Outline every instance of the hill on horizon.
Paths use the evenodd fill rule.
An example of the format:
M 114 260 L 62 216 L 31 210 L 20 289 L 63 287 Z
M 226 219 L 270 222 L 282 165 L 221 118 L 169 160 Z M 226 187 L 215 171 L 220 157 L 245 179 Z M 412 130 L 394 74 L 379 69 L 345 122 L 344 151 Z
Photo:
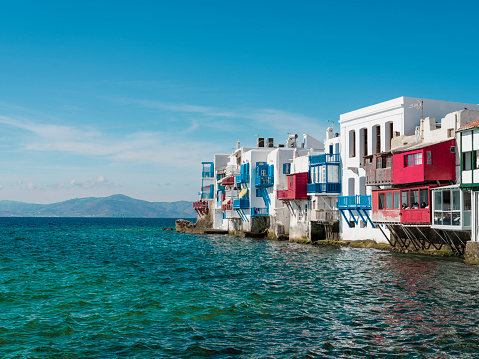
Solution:
M 121 194 L 118 194 L 106 197 L 96 197 L 78 198 L 50 204 L 34 204 L 22 202 L 2 200 L 0 202 L 0 217 L 91 217 L 156 218 L 195 218 L 197 215 L 192 206 L 192 202 L 186 201 L 164 202 L 151 202 L 135 199 Z

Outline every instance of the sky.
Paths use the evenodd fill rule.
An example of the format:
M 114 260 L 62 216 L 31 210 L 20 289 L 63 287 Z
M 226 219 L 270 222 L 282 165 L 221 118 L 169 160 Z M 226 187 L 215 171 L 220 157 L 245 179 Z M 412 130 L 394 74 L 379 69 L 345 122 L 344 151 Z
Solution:
M 101 197 L 119 193 L 149 201 L 196 200 L 201 183 L 201 161 L 211 161 L 215 153 L 230 154 L 239 139 L 244 146 L 255 146 L 257 136 L 275 138 L 276 143 L 285 141 L 289 133 L 307 133 L 322 141 L 332 120 L 336 129 L 340 114 L 401 96 L 409 96 L 468 103 L 479 103 L 479 28 L 477 24 L 479 1 L 246 1 L 236 2 L 214 1 L 0 1 L 0 199 L 37 203 L 51 203 L 74 198 Z

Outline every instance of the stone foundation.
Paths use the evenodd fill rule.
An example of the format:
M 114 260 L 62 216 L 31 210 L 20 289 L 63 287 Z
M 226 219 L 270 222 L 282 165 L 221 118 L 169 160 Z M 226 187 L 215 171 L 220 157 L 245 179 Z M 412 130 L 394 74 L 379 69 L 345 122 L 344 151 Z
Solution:
M 465 263 L 467 264 L 478 265 L 479 263 L 479 242 L 475 242 L 469 241 L 466 243 L 465 256 Z

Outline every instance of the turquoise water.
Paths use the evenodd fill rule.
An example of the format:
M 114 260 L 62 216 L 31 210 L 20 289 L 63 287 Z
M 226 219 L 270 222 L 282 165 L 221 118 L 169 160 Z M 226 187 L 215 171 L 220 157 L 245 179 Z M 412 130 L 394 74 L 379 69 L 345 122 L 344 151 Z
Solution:
M 174 226 L 174 220 L 114 219 L 0 219 L 0 358 L 9 358 L 271 358 L 479 358 L 479 268 L 466 266 L 460 261 L 396 254 L 370 249 L 359 249 L 320 247 L 283 242 L 237 238 L 230 236 L 208 236 L 181 234 L 159 228 Z

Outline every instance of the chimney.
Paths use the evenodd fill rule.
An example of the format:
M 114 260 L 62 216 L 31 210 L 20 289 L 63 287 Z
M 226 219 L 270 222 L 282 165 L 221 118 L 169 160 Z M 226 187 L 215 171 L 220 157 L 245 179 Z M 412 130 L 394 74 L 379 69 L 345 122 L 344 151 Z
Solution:
M 267 147 L 270 148 L 274 148 L 274 138 L 267 138 Z
M 259 148 L 263 148 L 265 146 L 264 139 L 265 138 L 257 138 L 257 147 Z

